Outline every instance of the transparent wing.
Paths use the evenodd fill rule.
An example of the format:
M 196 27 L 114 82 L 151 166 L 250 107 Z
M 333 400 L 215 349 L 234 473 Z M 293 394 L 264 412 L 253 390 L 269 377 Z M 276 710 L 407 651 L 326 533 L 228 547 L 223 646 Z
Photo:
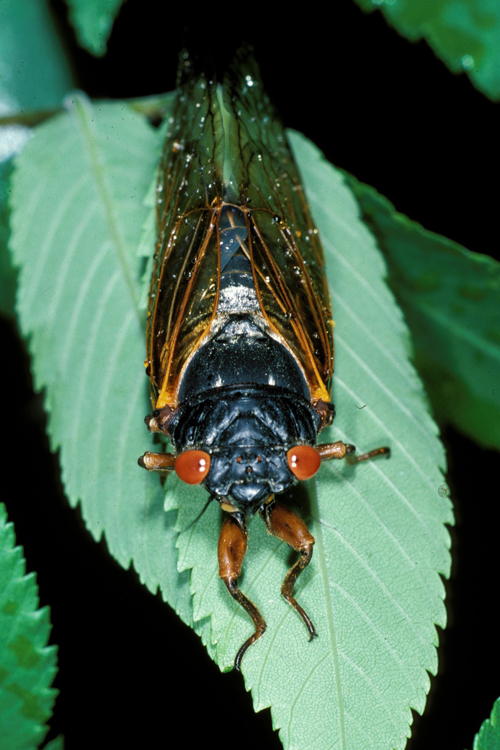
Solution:
M 166 404 L 174 405 L 180 377 L 187 359 L 198 347 L 209 329 L 215 313 L 219 282 L 217 230 L 214 214 L 221 201 L 222 191 L 221 155 L 222 127 L 216 96 L 216 80 L 183 52 L 180 59 L 178 79 L 178 94 L 160 165 L 157 193 L 157 227 L 158 237 L 148 313 L 147 346 L 153 401 L 157 409 Z
M 318 234 L 310 216 L 300 178 L 287 143 L 283 127 L 263 88 L 258 68 L 249 50 L 243 49 L 238 54 L 224 81 L 224 105 L 231 115 L 225 119 L 226 135 L 233 157 L 232 191 L 238 194 L 240 202 L 250 210 L 251 248 L 256 287 L 262 309 L 269 323 L 302 364 L 315 401 L 319 399 L 329 400 L 329 391 L 333 369 L 333 342 L 330 300 L 324 270 L 324 258 Z

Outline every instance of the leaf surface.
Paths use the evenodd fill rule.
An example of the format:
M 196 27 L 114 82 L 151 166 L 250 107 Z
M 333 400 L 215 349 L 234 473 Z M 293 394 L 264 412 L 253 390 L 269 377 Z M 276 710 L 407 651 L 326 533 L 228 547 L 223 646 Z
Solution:
M 500 96 L 500 6 L 496 0 L 428 0 L 417 2 L 408 0 L 355 0 L 365 11 L 370 12 L 378 8 L 384 15 L 387 21 L 411 41 L 417 41 L 424 37 L 437 56 L 441 58 L 453 73 L 467 72 L 473 84 L 481 91 L 493 100 L 498 100 Z
M 45 0 L 38 0 L 28 3 L 20 3 L 15 0 L 4 0 L 0 5 L 0 68 L 2 72 L 0 82 L 0 117 L 16 114 L 23 110 L 47 109 L 59 105 L 63 96 L 72 85 L 68 66 L 59 40 L 56 34 Z M 0 314 L 13 316 L 16 276 L 11 264 L 7 248 L 8 226 L 8 186 L 13 156 L 20 151 L 29 137 L 29 128 L 19 125 L 0 126 Z
M 422 712 L 429 683 L 427 671 L 437 671 L 435 624 L 445 626 L 444 591 L 439 574 L 449 574 L 449 537 L 443 524 L 453 522 L 449 501 L 439 493 L 445 461 L 435 426 L 429 416 L 419 380 L 406 359 L 410 343 L 400 313 L 383 282 L 385 267 L 339 174 L 301 137 L 292 133 L 293 144 L 326 251 L 336 319 L 335 437 L 355 442 L 362 451 L 389 443 L 393 458 L 356 467 L 325 465 L 300 503 L 317 541 L 313 562 L 300 579 L 296 595 L 314 621 L 320 636 L 309 644 L 302 621 L 280 596 L 280 584 L 292 559 L 286 546 L 268 536 L 258 518 L 250 525 L 250 545 L 241 581 L 242 590 L 256 601 L 268 623 L 268 633 L 246 654 L 242 669 L 258 710 L 270 704 L 286 748 L 403 748 L 411 720 L 410 706 Z M 144 260 L 136 250 L 147 210 L 141 201 L 153 176 L 159 145 L 158 136 L 123 104 L 94 107 L 78 98 L 68 114 L 40 127 L 20 157 L 14 183 L 13 251 L 16 264 L 21 266 L 18 308 L 24 334 L 29 336 L 37 388 L 45 388 L 52 448 L 60 447 L 64 485 L 73 506 L 81 499 L 84 519 L 97 540 L 104 531 L 111 552 L 125 568 L 132 562 L 152 592 L 159 584 L 165 597 L 198 632 L 223 669 L 231 669 L 236 651 L 253 630 L 246 614 L 231 600 L 218 577 L 216 554 L 220 510 L 213 505 L 194 523 L 207 498 L 200 488 L 179 487 L 175 477 L 168 478 L 165 505 L 157 478 L 137 468 L 136 457 L 152 446 L 141 420 L 149 408 L 146 379 L 142 370 L 144 315 L 140 283 Z M 180 570 L 177 574 L 173 518 L 177 515 Z
M 363 451 L 388 443 L 393 452 L 391 460 L 350 467 L 346 465 L 324 465 L 306 497 L 299 499 L 316 540 L 313 561 L 296 585 L 297 598 L 314 621 L 319 637 L 310 643 L 300 618 L 280 597 L 280 585 L 293 558 L 285 545 L 267 535 L 258 517 L 250 524 L 250 542 L 239 586 L 259 607 L 268 624 L 267 633 L 244 655 L 243 671 L 257 711 L 269 705 L 285 748 L 317 748 L 351 750 L 403 748 L 410 731 L 411 707 L 422 713 L 429 684 L 428 674 L 437 672 L 437 625 L 445 627 L 444 590 L 439 574 L 449 575 L 449 536 L 444 524 L 452 522 L 451 507 L 442 490 L 445 460 L 418 376 L 408 361 L 409 337 L 398 308 L 384 283 L 385 267 L 372 238 L 360 220 L 359 210 L 341 175 L 325 162 L 313 145 L 294 132 L 289 134 L 326 253 L 336 326 L 336 375 L 333 392 L 338 416 L 328 437 L 353 442 Z M 230 669 L 239 646 L 253 632 L 248 616 L 229 598 L 218 577 L 215 553 L 219 510 L 212 505 L 198 522 L 192 524 L 200 506 L 200 489 L 183 490 L 169 482 L 168 507 L 179 505 L 178 531 L 181 569 L 191 569 L 195 619 L 211 616 L 217 660 L 223 669 Z
M 7 247 L 9 216 L 7 200 L 8 182 L 11 164 L 4 162 L 0 164 L 0 314 L 9 317 L 14 316 L 14 307 L 16 283 L 16 274 L 11 262 Z M 0 145 L 3 138 L 3 134 L 0 128 Z
M 64 740 L 63 736 L 60 735 L 48 743 L 47 744 L 44 748 L 44 750 L 64 750 Z
M 483 722 L 478 733 L 474 739 L 473 750 L 500 750 L 500 698 L 495 701 L 490 717 Z
M 111 33 L 114 21 L 124 0 L 67 0 L 70 19 L 76 33 L 79 44 L 90 53 L 96 56 L 103 56 L 106 52 L 108 39 Z
M 2 0 L 0 7 L 0 61 L 2 65 L 2 75 L 0 85 L 0 112 L 1 116 L 22 110 L 32 111 L 60 106 L 62 96 L 72 85 L 71 73 L 64 50 L 55 28 L 46 0 L 37 0 L 27 3 L 20 3 L 16 0 Z
M 35 574 L 26 574 L 26 565 L 21 547 L 16 547 L 13 523 L 8 523 L 5 506 L 0 502 L 0 746 L 12 750 L 28 750 L 36 748 L 43 739 L 47 731 L 45 724 L 51 715 L 57 692 L 51 687 L 56 671 L 56 647 L 47 645 L 51 628 L 48 607 L 39 609 L 38 590 Z
M 39 127 L 18 160 L 13 182 L 11 246 L 15 264 L 21 268 L 17 308 L 23 334 L 29 338 L 35 387 L 46 391 L 45 406 L 49 414 L 48 430 L 53 451 L 60 448 L 63 483 L 70 502 L 74 507 L 80 499 L 85 523 L 97 541 L 105 533 L 110 551 L 125 569 L 133 562 L 143 582 L 155 593 L 158 586 L 185 620 L 191 621 L 191 607 L 186 574 L 177 575 L 172 518 L 163 511 L 163 493 L 157 478 L 137 467 L 137 457 L 153 445 L 142 420 L 151 408 L 143 365 L 145 313 L 139 303 L 143 259 L 136 252 L 147 210 L 142 201 L 154 173 L 158 156 L 157 135 L 144 120 L 123 104 L 92 107 L 86 99 L 75 97 L 69 112 Z
M 471 252 L 454 242 L 429 231 L 395 210 L 393 205 L 375 190 L 348 176 L 348 181 L 360 204 L 364 218 L 377 238 L 388 264 L 390 284 L 404 312 L 413 337 L 417 366 L 424 380 L 436 417 L 441 424 L 450 423 L 485 447 L 500 449 L 500 393 L 497 386 L 500 369 L 500 263 L 488 256 Z

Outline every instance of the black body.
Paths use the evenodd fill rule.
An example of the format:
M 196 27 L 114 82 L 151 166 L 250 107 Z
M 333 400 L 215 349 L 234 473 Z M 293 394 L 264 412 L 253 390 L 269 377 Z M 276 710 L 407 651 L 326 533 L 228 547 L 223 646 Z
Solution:
M 220 224 L 221 278 L 218 311 L 209 341 L 198 349 L 189 362 L 183 374 L 179 395 L 180 403 L 168 428 L 178 454 L 191 448 L 202 450 L 211 455 L 210 472 L 202 483 L 217 500 L 228 502 L 245 517 L 256 513 L 269 496 L 282 492 L 298 481 L 287 465 L 287 450 L 298 444 L 315 445 L 322 421 L 311 404 L 310 392 L 301 368 L 295 358 L 281 342 L 272 337 L 269 327 L 260 312 L 250 262 L 245 253 L 247 230 L 242 210 L 227 204 L 221 212 Z

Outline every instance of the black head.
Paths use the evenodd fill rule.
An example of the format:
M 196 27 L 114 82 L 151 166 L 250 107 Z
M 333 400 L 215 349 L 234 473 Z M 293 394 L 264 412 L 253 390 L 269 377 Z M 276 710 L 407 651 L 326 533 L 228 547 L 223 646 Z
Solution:
M 281 493 L 301 479 L 313 474 L 319 468 L 320 458 L 314 448 L 318 426 L 316 413 L 304 399 L 283 389 L 243 388 L 215 389 L 195 403 L 183 404 L 170 430 L 178 455 L 175 468 L 181 479 L 193 484 L 202 484 L 217 499 L 230 505 L 246 517 L 254 514 L 270 495 Z

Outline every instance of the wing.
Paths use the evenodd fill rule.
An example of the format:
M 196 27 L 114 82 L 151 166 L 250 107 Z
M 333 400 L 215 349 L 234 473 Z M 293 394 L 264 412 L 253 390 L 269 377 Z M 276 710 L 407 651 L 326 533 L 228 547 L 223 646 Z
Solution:
M 249 50 L 241 49 L 224 81 L 224 106 L 232 115 L 225 120 L 226 144 L 238 158 L 233 158 L 233 191 L 238 193 L 240 202 L 250 210 L 251 248 L 256 288 L 262 310 L 271 327 L 302 364 L 314 401 L 321 399 L 328 401 L 333 367 L 333 326 L 329 294 L 324 271 L 324 257 L 317 230 L 312 222 L 298 172 L 286 140 L 284 129 L 263 88 L 258 68 Z
M 222 195 L 222 125 L 217 101 L 215 78 L 185 53 L 181 53 L 179 66 L 177 98 L 160 165 L 157 189 L 157 245 L 150 294 L 147 331 L 147 351 L 153 403 L 157 409 L 167 404 L 174 405 L 182 370 L 189 357 L 194 353 L 209 330 L 216 311 L 219 281 L 217 231 L 214 215 Z
M 262 311 L 271 329 L 296 357 L 302 366 L 315 402 L 321 399 L 328 401 L 333 362 L 330 303 L 323 270 L 323 255 L 317 232 L 310 218 L 300 179 L 280 123 L 263 89 L 257 67 L 249 53 L 241 51 L 224 80 L 224 104 L 218 96 L 215 79 L 185 54 L 180 57 L 177 99 L 160 166 L 157 219 L 158 241 L 151 287 L 147 335 L 148 363 L 154 405 L 157 409 L 167 404 L 175 409 L 182 373 L 189 359 L 208 337 L 216 314 L 220 283 L 219 219 L 223 204 L 240 205 L 246 216 L 250 254 L 256 291 Z

